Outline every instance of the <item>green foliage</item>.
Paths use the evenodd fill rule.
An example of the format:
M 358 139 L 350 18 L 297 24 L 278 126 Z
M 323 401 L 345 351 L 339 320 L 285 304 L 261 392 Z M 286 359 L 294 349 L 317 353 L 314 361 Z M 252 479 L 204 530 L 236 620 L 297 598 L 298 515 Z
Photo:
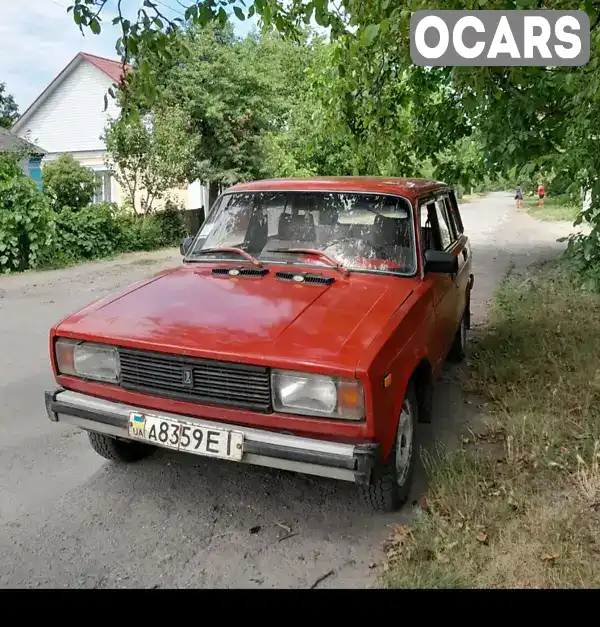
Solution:
M 184 63 L 174 63 L 170 69 L 163 68 L 157 79 L 161 101 L 168 108 L 179 106 L 187 120 L 189 155 L 186 170 L 186 180 L 201 180 L 229 186 L 236 182 L 260 177 L 262 165 L 262 135 L 270 126 L 270 96 L 272 91 L 263 68 L 255 65 L 253 55 L 247 54 L 248 48 L 235 39 L 231 25 L 189 30 L 182 38 L 187 52 Z
M 119 231 L 119 246 L 122 252 L 131 252 L 147 250 L 152 250 L 160 247 L 160 243 L 162 236 L 159 225 L 152 215 L 144 216 L 127 212 L 119 215 L 117 220 Z
M 119 209 L 115 204 L 105 203 L 84 206 L 77 209 L 65 205 L 58 211 L 52 211 L 48 197 L 38 190 L 34 182 L 21 171 L 18 155 L 0 154 L 0 273 L 4 273 L 42 267 L 60 266 L 77 262 L 109 257 L 124 252 L 155 249 L 177 245 L 186 234 L 182 210 L 175 202 L 168 200 L 163 211 L 148 216 L 137 216 L 130 211 Z
M 128 118 L 122 117 L 110 124 L 106 131 L 106 140 L 108 156 L 112 165 L 112 174 L 126 192 L 129 204 L 137 213 L 146 214 L 151 212 L 156 201 L 162 199 L 166 189 L 185 183 L 186 177 L 186 167 L 191 160 L 188 121 L 176 104 L 172 106 L 158 106 L 142 118 Z
M 42 173 L 44 190 L 51 200 L 55 211 L 60 212 L 65 206 L 76 212 L 90 204 L 93 198 L 96 187 L 95 177 L 91 170 L 83 166 L 70 154 L 62 154 L 57 160 L 44 164 Z
M 159 244 L 162 240 L 161 226 L 154 216 L 136 217 L 132 225 L 131 236 L 131 245 L 133 250 L 150 250 L 161 247 Z
M 590 291 L 600 291 L 600 212 L 593 201 L 590 206 L 581 211 L 574 224 L 579 225 L 586 221 L 591 227 L 591 231 L 588 236 L 580 233 L 573 235 L 569 238 L 566 255 L 575 273 L 579 278 L 583 287 Z
M 15 123 L 19 116 L 18 107 L 12 95 L 6 93 L 6 84 L 0 81 L 0 127 L 9 128 Z
M 543 207 L 539 207 L 539 200 L 537 195 L 529 197 L 525 197 L 523 206 L 526 212 L 533 217 L 539 220 L 546 221 L 568 221 L 571 225 L 577 218 L 581 209 L 581 203 L 574 204 L 567 195 L 557 196 L 546 196 Z
M 37 188 L 33 181 L 20 170 L 17 156 L 4 153 L 0 155 L 0 271 L 4 273 L 38 267 L 46 250 L 52 245 L 54 234 L 54 225 L 52 212 L 45 197 Z
M 153 57 L 169 62 L 179 57 L 181 50 L 178 38 L 180 34 L 196 27 L 204 27 L 208 25 L 226 26 L 229 16 L 225 8 L 229 8 L 236 19 L 259 17 L 265 25 L 273 26 L 282 34 L 292 37 L 300 37 L 299 23 L 308 24 L 313 13 L 318 25 L 331 27 L 334 33 L 341 32 L 344 20 L 336 13 L 329 12 L 327 0 L 295 0 L 285 4 L 279 0 L 256 0 L 247 4 L 242 0 L 228 0 L 221 2 L 214 0 L 187 0 L 183 5 L 184 13 L 172 18 L 165 14 L 164 3 L 152 0 L 144 0 L 134 20 L 120 14 L 111 21 L 121 27 L 121 36 L 117 42 L 117 49 L 125 61 L 137 60 L 140 56 Z M 107 18 L 106 0 L 72 0 L 72 4 L 67 9 L 82 32 L 88 29 L 95 35 L 102 31 L 102 17 Z M 140 64 L 140 71 L 134 80 L 136 84 L 136 93 L 133 103 L 126 98 L 125 109 L 127 115 L 139 107 L 150 110 L 156 102 L 159 90 L 157 78 L 150 65 Z
M 445 148 L 436 155 L 435 176 L 463 190 L 472 187 L 474 183 L 484 181 L 485 173 L 481 156 L 481 142 L 472 137 L 463 137 L 454 144 Z
M 418 176 L 426 170 L 436 172 L 437 162 L 429 168 L 438 151 L 444 154 L 443 167 L 460 181 L 482 174 L 475 164 L 449 165 L 456 155 L 462 156 L 463 147 L 451 143 L 448 103 L 451 99 L 448 75 L 431 73 L 426 76 L 418 72 L 393 86 L 385 96 L 390 102 L 390 117 L 370 124 L 358 124 L 354 103 L 357 95 L 346 91 L 358 89 L 356 77 L 342 76 L 337 64 L 342 50 L 307 30 L 302 31 L 297 41 L 284 40 L 272 34 L 253 35 L 239 42 L 228 26 L 193 29 L 177 38 L 185 62 L 167 63 L 164 58 L 139 59 L 126 91 L 142 89 L 139 82 L 142 67 L 154 68 L 158 89 L 155 104 L 168 112 L 175 107 L 179 109 L 189 133 L 175 142 L 180 146 L 187 142 L 189 162 L 185 170 L 186 180 L 199 179 L 225 185 L 242 180 L 265 177 L 364 174 Z M 454 117 L 462 124 L 463 113 L 453 104 Z M 430 123 L 435 113 L 441 121 L 433 127 Z M 128 99 L 134 102 L 140 92 L 136 91 Z
M 179 208 L 171 204 L 162 212 L 145 216 L 138 216 L 129 211 L 125 211 L 110 203 L 100 203 L 75 211 L 66 207 L 56 215 L 56 236 L 51 248 L 47 249 L 40 265 L 56 266 L 110 257 L 120 253 L 140 251 L 148 251 L 178 245 L 185 232 L 182 215 Z
M 300 43 L 285 41 L 274 35 L 253 35 L 242 41 L 235 39 L 231 25 L 190 29 L 176 38 L 177 49 L 182 58 L 169 62 L 146 50 L 138 58 L 127 85 L 118 96 L 126 109 L 126 103 L 135 103 L 139 116 L 124 115 L 109 131 L 107 139 L 110 156 L 115 163 L 115 175 L 133 198 L 144 186 L 163 191 L 176 183 L 198 179 L 224 186 L 240 181 L 267 176 L 308 175 L 316 172 L 346 169 L 350 139 L 341 127 L 337 129 L 341 139 L 337 156 L 330 146 L 334 125 L 328 120 L 318 96 L 311 88 L 311 78 L 305 67 L 320 63 L 319 55 L 326 54 L 324 43 L 306 33 Z M 144 109 L 141 82 L 149 70 L 156 75 L 157 95 L 151 110 Z M 156 185 L 147 185 L 142 179 L 145 172 L 153 175 L 172 172 L 176 168 L 176 176 L 158 176 Z M 144 123 L 151 115 L 154 121 L 152 130 Z M 164 132 L 153 140 L 162 126 Z
M 144 216 L 127 213 L 120 214 L 117 219 L 119 232 L 119 247 L 122 252 L 153 250 L 165 247 L 178 245 L 180 241 L 186 234 L 181 211 L 174 205 L 170 205 L 163 211 Z
M 263 68 L 273 95 L 269 98 L 272 107 L 270 128 L 263 138 L 263 175 L 271 177 L 305 177 L 319 175 L 338 175 L 351 174 L 359 167 L 358 163 L 361 154 L 346 126 L 338 120 L 329 115 L 320 91 L 316 86 L 330 55 L 330 47 L 326 42 L 307 33 L 306 40 L 300 45 L 268 35 L 254 41 L 255 46 L 253 52 L 256 66 Z
M 117 207 L 107 202 L 88 206 L 76 211 L 66 206 L 57 214 L 57 247 L 62 258 L 69 258 L 73 260 L 87 260 L 110 256 L 121 251 L 122 237 L 117 219 Z
M 53 252 L 55 258 L 62 261 L 75 262 L 109 257 L 119 253 L 158 249 L 179 244 L 180 239 L 186 235 L 181 210 L 173 203 L 167 203 L 165 210 L 151 215 L 141 216 L 119 209 L 115 204 L 101 203 L 92 205 L 78 211 L 74 211 L 67 207 L 57 215 L 57 244 Z
M 160 233 L 159 245 L 163 246 L 178 245 L 181 239 L 187 235 L 183 217 L 183 208 L 177 205 L 177 203 L 171 200 L 167 200 L 162 211 L 155 212 L 152 217 L 154 221 L 158 224 Z
M 261 35 L 253 34 L 242 41 L 235 38 L 231 24 L 191 25 L 185 32 L 176 32 L 169 54 L 163 54 L 145 41 L 136 54 L 133 68 L 119 94 L 123 115 L 107 137 L 110 155 L 117 165 L 115 175 L 130 193 L 132 206 L 141 187 L 140 173 L 168 170 L 171 163 L 183 166 L 182 179 L 207 181 L 226 186 L 239 181 L 264 177 L 363 174 L 418 176 L 426 171 L 456 184 L 482 175 L 482 157 L 470 151 L 473 163 L 459 162 L 465 147 L 457 142 L 472 132 L 466 123 L 466 112 L 453 93 L 451 73 L 446 69 L 388 67 L 389 50 L 379 50 L 379 40 L 387 32 L 385 25 L 367 30 L 357 39 L 340 39 L 333 44 L 306 29 L 295 31 L 295 39 L 283 39 L 266 29 Z M 150 115 L 165 122 L 166 129 L 182 128 L 182 132 L 167 134 L 156 150 L 152 145 L 148 128 L 143 122 Z M 370 84 L 376 69 L 385 71 L 387 81 Z M 158 155 L 150 168 L 143 162 L 151 154 Z M 351 58 L 352 54 L 368 57 L 358 64 Z M 147 87 L 152 82 L 153 95 L 149 106 Z M 175 110 L 177 123 L 170 121 Z M 158 189 L 169 187 L 164 182 Z

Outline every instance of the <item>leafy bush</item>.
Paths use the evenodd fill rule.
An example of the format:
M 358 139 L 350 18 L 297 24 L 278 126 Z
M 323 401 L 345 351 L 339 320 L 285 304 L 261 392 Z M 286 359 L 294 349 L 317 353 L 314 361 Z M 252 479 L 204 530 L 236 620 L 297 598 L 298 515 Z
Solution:
M 118 214 L 117 219 L 118 228 L 120 232 L 120 251 L 132 251 L 153 250 L 164 247 L 178 245 L 180 241 L 186 234 L 182 210 L 174 203 L 168 200 L 163 211 L 148 215 L 138 215 L 124 211 Z
M 54 224 L 53 215 L 46 198 L 37 188 L 34 182 L 21 171 L 17 155 L 4 154 L 0 156 L 0 272 L 8 272 L 38 267 L 46 250 L 51 246 L 54 236 Z
M 586 290 L 600 292 L 600 212 L 595 207 L 593 201 L 590 206 L 580 211 L 574 223 L 574 227 L 586 223 L 592 228 L 588 235 L 580 233 L 569 235 L 566 256 L 570 263 L 571 267 L 575 272 L 575 276 Z M 564 241 L 564 237 L 557 241 Z
M 83 166 L 70 154 L 63 154 L 57 159 L 44 165 L 43 170 L 43 184 L 45 192 L 52 200 L 54 210 L 59 213 L 64 207 L 68 207 L 76 212 L 91 203 L 97 186 L 94 174 L 91 170 Z
M 592 291 L 600 291 L 600 238 L 596 232 L 592 232 L 592 234 L 587 236 L 580 234 L 573 235 L 569 238 L 566 256 L 570 263 L 575 275 L 585 289 Z
M 136 215 L 120 206 L 115 215 L 116 227 L 118 231 L 117 246 L 121 252 L 128 252 L 142 250 L 136 242 L 137 233 L 136 226 Z
M 56 212 L 52 210 L 48 199 L 20 169 L 18 155 L 0 155 L 0 273 L 44 266 L 61 266 L 80 261 L 109 257 L 122 252 L 152 250 L 177 244 L 185 234 L 183 215 L 175 203 L 169 202 L 163 212 L 145 216 L 138 216 L 113 204 L 103 203 L 74 208 L 66 204 Z
M 121 229 L 117 216 L 117 206 L 109 203 L 103 203 L 89 206 L 76 211 L 66 206 L 57 214 L 58 242 L 57 248 L 61 257 L 74 260 L 86 260 L 110 256 L 124 249 L 124 243 Z
M 160 225 L 153 215 L 147 216 L 133 216 L 131 222 L 128 234 L 129 244 L 128 250 L 152 250 L 160 247 L 160 243 L 162 239 L 162 235 Z
M 183 216 L 183 209 L 173 201 L 166 200 L 164 210 L 156 213 L 151 216 L 160 226 L 161 234 L 160 246 L 178 245 L 180 241 L 187 233 Z

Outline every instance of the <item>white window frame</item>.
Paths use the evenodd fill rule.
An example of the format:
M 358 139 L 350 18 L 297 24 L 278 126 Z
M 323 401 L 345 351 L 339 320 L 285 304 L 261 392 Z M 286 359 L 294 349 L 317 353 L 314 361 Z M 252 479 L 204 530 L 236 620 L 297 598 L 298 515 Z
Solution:
M 89 167 L 98 181 L 98 186 L 94 194 L 92 202 L 94 204 L 98 204 L 104 202 L 113 202 L 113 178 L 110 171 L 107 168 Z

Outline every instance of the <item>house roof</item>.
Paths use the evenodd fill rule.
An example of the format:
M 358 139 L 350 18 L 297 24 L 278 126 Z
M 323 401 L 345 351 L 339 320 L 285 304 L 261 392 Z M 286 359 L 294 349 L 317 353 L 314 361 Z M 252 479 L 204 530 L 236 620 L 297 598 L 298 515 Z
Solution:
M 7 129 L 0 127 L 0 153 L 5 152 L 23 152 L 27 154 L 39 156 L 44 155 L 46 151 L 26 140 L 19 137 L 14 133 Z
M 122 80 L 124 75 L 122 63 L 120 61 L 97 56 L 87 53 L 79 52 L 69 63 L 52 81 L 41 93 L 15 123 L 12 128 L 13 132 L 18 132 L 29 118 L 58 87 L 75 69 L 82 62 L 89 62 L 106 75 L 115 83 L 119 84 Z M 126 72 L 132 67 L 127 65 Z
M 124 75 L 123 69 L 123 65 L 121 61 L 109 59 L 86 53 L 81 52 L 80 55 L 106 74 L 117 84 L 121 82 Z M 127 70 L 130 69 L 130 66 L 126 66 Z

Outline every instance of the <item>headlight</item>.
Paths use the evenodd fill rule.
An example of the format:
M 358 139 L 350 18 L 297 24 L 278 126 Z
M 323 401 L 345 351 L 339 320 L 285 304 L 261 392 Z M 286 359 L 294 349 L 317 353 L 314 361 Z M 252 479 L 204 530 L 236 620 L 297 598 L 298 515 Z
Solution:
M 358 381 L 291 371 L 273 370 L 271 375 L 273 396 L 273 406 L 275 410 L 280 412 L 318 416 L 350 420 L 360 420 L 365 417 L 364 396 L 362 386 Z
M 55 345 L 56 356 L 58 369 L 61 374 L 77 376 L 84 378 L 110 382 L 117 382 L 120 374 L 120 365 L 118 352 L 116 348 L 109 346 L 66 339 L 58 339 Z

